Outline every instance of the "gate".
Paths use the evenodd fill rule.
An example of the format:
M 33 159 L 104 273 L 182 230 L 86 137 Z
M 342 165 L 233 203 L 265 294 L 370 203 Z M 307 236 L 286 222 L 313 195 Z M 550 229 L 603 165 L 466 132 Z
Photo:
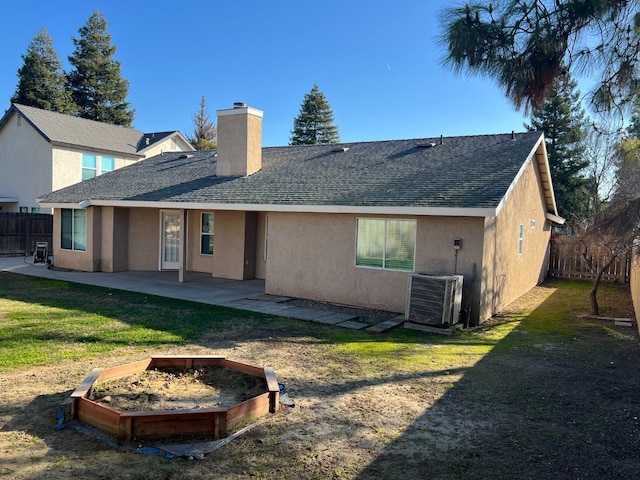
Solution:
M 31 255 L 34 250 L 37 242 L 47 242 L 49 251 L 52 251 L 53 223 L 53 216 L 48 214 L 16 213 L 0 213 L 0 256 L 22 256 Z
M 582 255 L 583 247 L 575 236 L 553 234 L 551 240 L 551 251 L 549 273 L 549 277 L 561 278 L 591 280 L 595 277 L 599 266 L 605 264 L 607 260 L 607 255 L 605 250 L 596 246 L 590 246 L 587 251 L 593 266 L 593 272 L 588 266 Z M 630 256 L 625 255 L 618 257 L 602 276 L 602 281 L 625 283 L 629 281 L 630 271 Z

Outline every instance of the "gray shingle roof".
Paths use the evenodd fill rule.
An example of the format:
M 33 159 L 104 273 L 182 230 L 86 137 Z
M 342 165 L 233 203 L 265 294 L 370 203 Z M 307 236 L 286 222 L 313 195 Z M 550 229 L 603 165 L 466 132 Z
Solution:
M 137 130 L 120 126 L 99 122 L 19 104 L 13 104 L 11 108 L 0 122 L 1 126 L 12 111 L 20 112 L 32 126 L 43 135 L 46 140 L 53 143 L 78 146 L 93 150 L 106 151 L 140 157 L 139 150 L 148 147 L 144 139 L 149 138 L 155 142 L 174 132 L 164 132 L 157 134 L 145 134 Z
M 129 166 L 49 194 L 41 198 L 42 203 L 54 204 L 73 203 L 91 200 L 227 204 L 329 206 L 486 208 L 496 208 L 526 160 L 532 153 L 542 135 L 538 131 L 515 134 L 506 134 L 457 137 L 435 138 L 366 142 L 332 145 L 271 147 L 263 148 L 263 168 L 249 177 L 215 177 L 215 152 L 164 153 Z

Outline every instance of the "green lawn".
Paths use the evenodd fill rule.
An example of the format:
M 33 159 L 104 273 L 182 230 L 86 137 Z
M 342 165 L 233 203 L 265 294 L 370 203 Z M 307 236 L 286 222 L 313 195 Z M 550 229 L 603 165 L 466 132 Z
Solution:
M 244 330 L 248 336 L 254 337 L 285 329 L 296 334 L 314 333 L 329 342 L 336 342 L 336 351 L 379 360 L 377 368 L 411 368 L 411 364 L 421 365 L 426 357 L 447 362 L 464 348 L 466 354 L 484 355 L 497 345 L 508 349 L 516 337 L 506 337 L 516 325 L 534 335 L 570 336 L 586 324 L 569 313 L 583 307 L 588 298 L 589 283 L 583 282 L 550 282 L 548 286 L 562 286 L 562 296 L 555 296 L 533 312 L 525 308 L 499 320 L 498 324 L 460 333 L 452 338 L 422 334 L 401 329 L 379 336 L 372 336 L 364 332 L 322 327 L 316 324 L 290 320 L 243 311 L 123 291 L 4 273 L 0 273 L 0 372 L 53 363 L 69 359 L 85 359 L 123 347 L 144 348 L 160 348 L 164 345 L 184 345 L 195 341 L 204 335 L 228 335 L 241 336 Z M 603 285 L 600 294 L 605 316 L 607 308 L 626 307 L 617 300 L 621 290 L 616 286 Z M 429 344 L 438 347 L 425 350 L 422 340 L 416 343 L 416 338 L 428 338 Z
M 236 310 L 116 290 L 4 273 L 0 273 L 0 371 L 54 363 L 67 359 L 84 359 L 122 347 L 158 347 L 169 344 L 183 345 L 198 338 L 205 332 L 227 329 L 236 329 L 260 316 L 246 311 L 241 314 Z
M 640 442 L 640 378 L 637 373 L 640 357 L 637 330 L 580 317 L 589 310 L 589 282 L 548 281 L 486 324 L 449 337 L 399 328 L 382 335 L 135 293 L 0 273 L 0 373 L 0 478 L 191 479 L 215 478 L 350 479 L 403 480 L 407 478 L 473 479 L 496 478 L 638 478 Z M 295 409 L 284 409 L 202 461 L 167 460 L 115 451 L 77 432 L 53 429 L 56 410 L 91 369 L 139 359 L 151 352 L 174 352 L 183 350 L 220 354 L 242 361 L 271 366 L 297 403 Z M 603 285 L 598 296 L 604 316 L 629 316 L 632 310 L 628 286 Z

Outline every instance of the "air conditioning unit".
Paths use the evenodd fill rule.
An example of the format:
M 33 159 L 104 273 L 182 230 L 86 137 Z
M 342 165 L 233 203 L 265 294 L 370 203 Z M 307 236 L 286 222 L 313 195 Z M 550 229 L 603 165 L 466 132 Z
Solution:
M 414 273 L 409 276 L 407 300 L 405 318 L 409 322 L 434 326 L 448 326 L 458 322 L 461 308 L 463 279 L 463 275 L 442 275 L 422 273 Z

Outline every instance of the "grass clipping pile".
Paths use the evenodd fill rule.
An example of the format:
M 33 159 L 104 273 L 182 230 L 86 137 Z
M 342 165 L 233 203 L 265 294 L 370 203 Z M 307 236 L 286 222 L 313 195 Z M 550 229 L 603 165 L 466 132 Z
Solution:
M 148 411 L 229 407 L 265 393 L 267 386 L 263 378 L 253 376 L 224 367 L 207 367 L 193 369 L 169 368 L 146 370 L 120 378 L 99 383 L 94 387 L 90 399 L 120 411 Z

